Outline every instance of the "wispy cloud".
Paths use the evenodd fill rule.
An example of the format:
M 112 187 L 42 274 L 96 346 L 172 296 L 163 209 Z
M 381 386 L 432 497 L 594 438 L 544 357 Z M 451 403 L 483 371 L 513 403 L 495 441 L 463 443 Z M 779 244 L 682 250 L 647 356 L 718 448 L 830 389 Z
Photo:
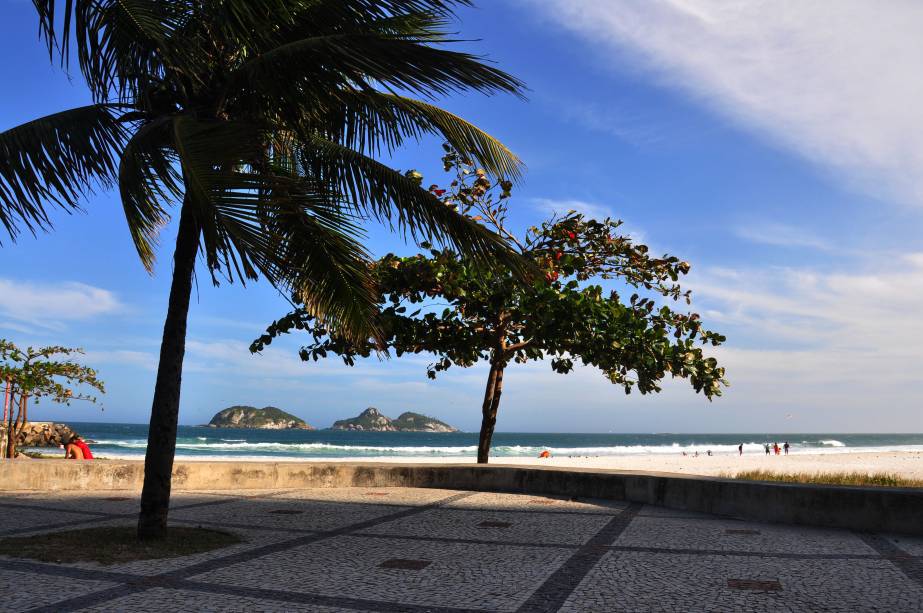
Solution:
M 831 251 L 835 248 L 831 242 L 804 229 L 789 225 L 771 222 L 759 222 L 739 226 L 734 230 L 737 236 L 751 242 L 773 246 L 796 248 L 804 248 L 822 251 Z
M 8 279 L 0 279 L 0 314 L 12 320 L 48 329 L 61 329 L 66 322 L 86 320 L 102 315 L 112 314 L 122 310 L 123 306 L 113 292 L 82 283 L 70 282 L 47 284 L 24 282 Z
M 634 69 L 638 64 L 657 76 L 665 86 L 683 88 L 707 106 L 838 173 L 839 180 L 856 183 L 873 195 L 923 205 L 923 126 L 916 101 L 923 98 L 923 72 L 919 69 L 923 50 L 923 2 L 896 1 L 884 4 L 858 0 L 842 0 L 836 3 L 781 0 L 773 2 L 689 0 L 520 0 L 559 24 L 617 52 L 616 62 Z
M 132 350 L 108 350 L 103 349 L 88 351 L 84 357 L 85 362 L 91 364 L 113 364 L 134 366 L 149 371 L 156 371 L 158 364 L 158 357 L 157 353 Z
M 587 217 L 601 220 L 610 217 L 616 217 L 610 207 L 606 205 L 573 199 L 559 199 L 533 198 L 531 201 L 539 210 L 547 214 L 565 214 L 570 211 L 575 211 L 582 214 Z
M 610 206 L 597 203 L 574 199 L 558 199 L 534 198 L 530 201 L 538 210 L 548 215 L 556 214 L 562 215 L 572 211 L 582 214 L 587 218 L 601 220 L 608 218 L 615 220 L 620 219 Z M 646 243 L 646 236 L 643 231 L 625 222 L 620 227 L 622 234 L 629 237 L 637 243 Z
M 564 120 L 592 131 L 612 136 L 638 147 L 657 145 L 667 140 L 671 135 L 675 136 L 676 130 L 669 130 L 662 123 L 638 113 L 638 111 L 614 105 L 610 102 L 604 105 L 593 102 L 557 99 L 552 102 Z

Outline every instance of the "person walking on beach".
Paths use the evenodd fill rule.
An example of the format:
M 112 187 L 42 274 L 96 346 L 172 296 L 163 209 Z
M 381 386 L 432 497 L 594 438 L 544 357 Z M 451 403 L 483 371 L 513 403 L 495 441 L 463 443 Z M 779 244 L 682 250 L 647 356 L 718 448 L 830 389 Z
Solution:
M 767 442 L 764 446 L 765 451 L 765 455 L 770 455 L 770 447 L 768 443 Z
M 741 442 L 738 447 L 739 452 L 739 456 L 742 456 L 743 450 L 743 445 Z
M 783 446 L 785 455 L 788 455 L 789 453 L 790 446 L 788 442 L 786 441 Z
M 780 455 L 780 447 L 777 442 L 775 443 L 774 444 L 774 452 L 776 456 Z

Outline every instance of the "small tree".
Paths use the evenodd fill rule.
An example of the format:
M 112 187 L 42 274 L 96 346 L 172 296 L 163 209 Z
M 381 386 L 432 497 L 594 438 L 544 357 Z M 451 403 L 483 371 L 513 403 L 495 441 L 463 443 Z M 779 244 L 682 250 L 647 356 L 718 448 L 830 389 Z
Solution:
M 75 400 L 97 401 L 94 396 L 74 391 L 76 385 L 85 385 L 105 394 L 104 383 L 98 379 L 96 370 L 77 363 L 67 358 L 75 354 L 83 354 L 82 349 L 57 346 L 21 349 L 7 339 L 0 339 L 0 376 L 6 385 L 9 408 L 6 427 L 7 437 L 7 447 L 4 451 L 7 458 L 15 457 L 17 440 L 28 420 L 28 404 L 30 397 L 37 403 L 44 399 L 68 405 Z M 66 359 L 56 359 L 61 355 Z
M 529 229 L 521 240 L 508 229 L 506 219 L 511 186 L 508 182 L 491 183 L 485 172 L 447 146 L 445 169 L 457 172 L 449 190 L 429 188 L 449 206 L 492 227 L 545 274 L 530 285 L 518 283 L 511 273 L 491 270 L 451 250 L 437 250 L 422 242 L 428 254 L 402 258 L 389 253 L 372 267 L 380 291 L 380 327 L 386 340 L 386 348 L 371 339 L 360 344 L 332 332 L 302 308 L 273 323 L 250 349 L 258 352 L 278 335 L 298 328 L 308 331 L 314 341 L 300 350 L 302 360 L 315 360 L 335 352 L 350 366 L 357 356 L 367 357 L 377 350 L 393 348 L 397 354 L 428 352 L 438 356 L 427 372 L 430 378 L 454 365 L 468 367 L 487 359 L 490 368 L 482 405 L 482 422 L 478 447 L 478 463 L 487 463 L 507 365 L 550 357 L 551 368 L 562 375 L 572 371 L 576 361 L 599 368 L 611 382 L 622 386 L 627 394 L 635 388 L 643 394 L 660 391 L 660 381 L 668 375 L 688 379 L 694 388 L 710 399 L 721 394 L 725 371 L 696 344 L 718 346 L 725 338 L 704 328 L 697 313 L 678 313 L 655 298 L 690 302 L 690 292 L 681 289 L 678 281 L 691 267 L 674 256 L 652 257 L 647 247 L 620 233 L 621 221 L 588 219 L 574 211 Z M 587 283 L 590 279 L 619 282 L 635 291 L 625 304 L 617 291 L 606 292 L 601 285 Z M 441 312 L 433 301 L 448 303 Z

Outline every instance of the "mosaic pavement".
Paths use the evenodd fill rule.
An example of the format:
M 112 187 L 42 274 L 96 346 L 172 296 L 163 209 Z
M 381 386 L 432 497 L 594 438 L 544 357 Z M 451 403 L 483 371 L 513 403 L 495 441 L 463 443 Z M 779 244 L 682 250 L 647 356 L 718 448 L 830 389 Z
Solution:
M 0 557 L 0 609 L 7 611 L 281 611 L 329 613 L 352 611 L 460 612 L 465 611 L 541 612 L 550 611 L 923 611 L 923 538 L 753 523 L 635 504 L 520 495 L 403 488 L 346 488 L 334 489 L 175 493 L 170 523 L 224 529 L 239 534 L 245 542 L 220 550 L 186 557 L 103 566 L 92 564 L 54 564 Z M 112 492 L 61 493 L 0 492 L 0 537 L 72 528 L 134 523 L 138 495 Z

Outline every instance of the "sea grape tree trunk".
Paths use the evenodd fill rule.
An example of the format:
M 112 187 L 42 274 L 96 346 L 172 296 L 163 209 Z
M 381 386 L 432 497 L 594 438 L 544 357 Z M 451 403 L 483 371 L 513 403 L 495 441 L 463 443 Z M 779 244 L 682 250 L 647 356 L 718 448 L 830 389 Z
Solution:
M 503 386 L 503 376 L 506 364 L 501 358 L 497 357 L 491 360 L 491 365 L 482 408 L 482 422 L 479 437 L 477 460 L 477 464 L 488 464 L 490 446 L 496 423 L 496 418 Z
M 3 452 L 6 457 L 10 459 L 15 458 L 15 424 L 14 417 L 15 395 L 14 390 L 9 390 L 9 411 L 7 415 L 6 434 L 6 446 Z
M 183 203 L 174 257 L 174 268 L 153 399 L 145 461 L 145 470 L 137 535 L 142 539 L 161 539 L 166 536 L 172 473 L 175 450 L 187 321 L 195 262 L 199 241 L 200 229 L 187 196 Z
M 10 410 L 9 420 L 7 430 L 7 447 L 6 452 L 7 458 L 15 458 L 16 454 L 16 449 L 19 435 L 22 431 L 27 420 L 27 409 L 28 395 L 24 394 L 20 394 L 19 405 L 14 422 L 13 417 L 13 408 L 15 395 L 11 395 Z

